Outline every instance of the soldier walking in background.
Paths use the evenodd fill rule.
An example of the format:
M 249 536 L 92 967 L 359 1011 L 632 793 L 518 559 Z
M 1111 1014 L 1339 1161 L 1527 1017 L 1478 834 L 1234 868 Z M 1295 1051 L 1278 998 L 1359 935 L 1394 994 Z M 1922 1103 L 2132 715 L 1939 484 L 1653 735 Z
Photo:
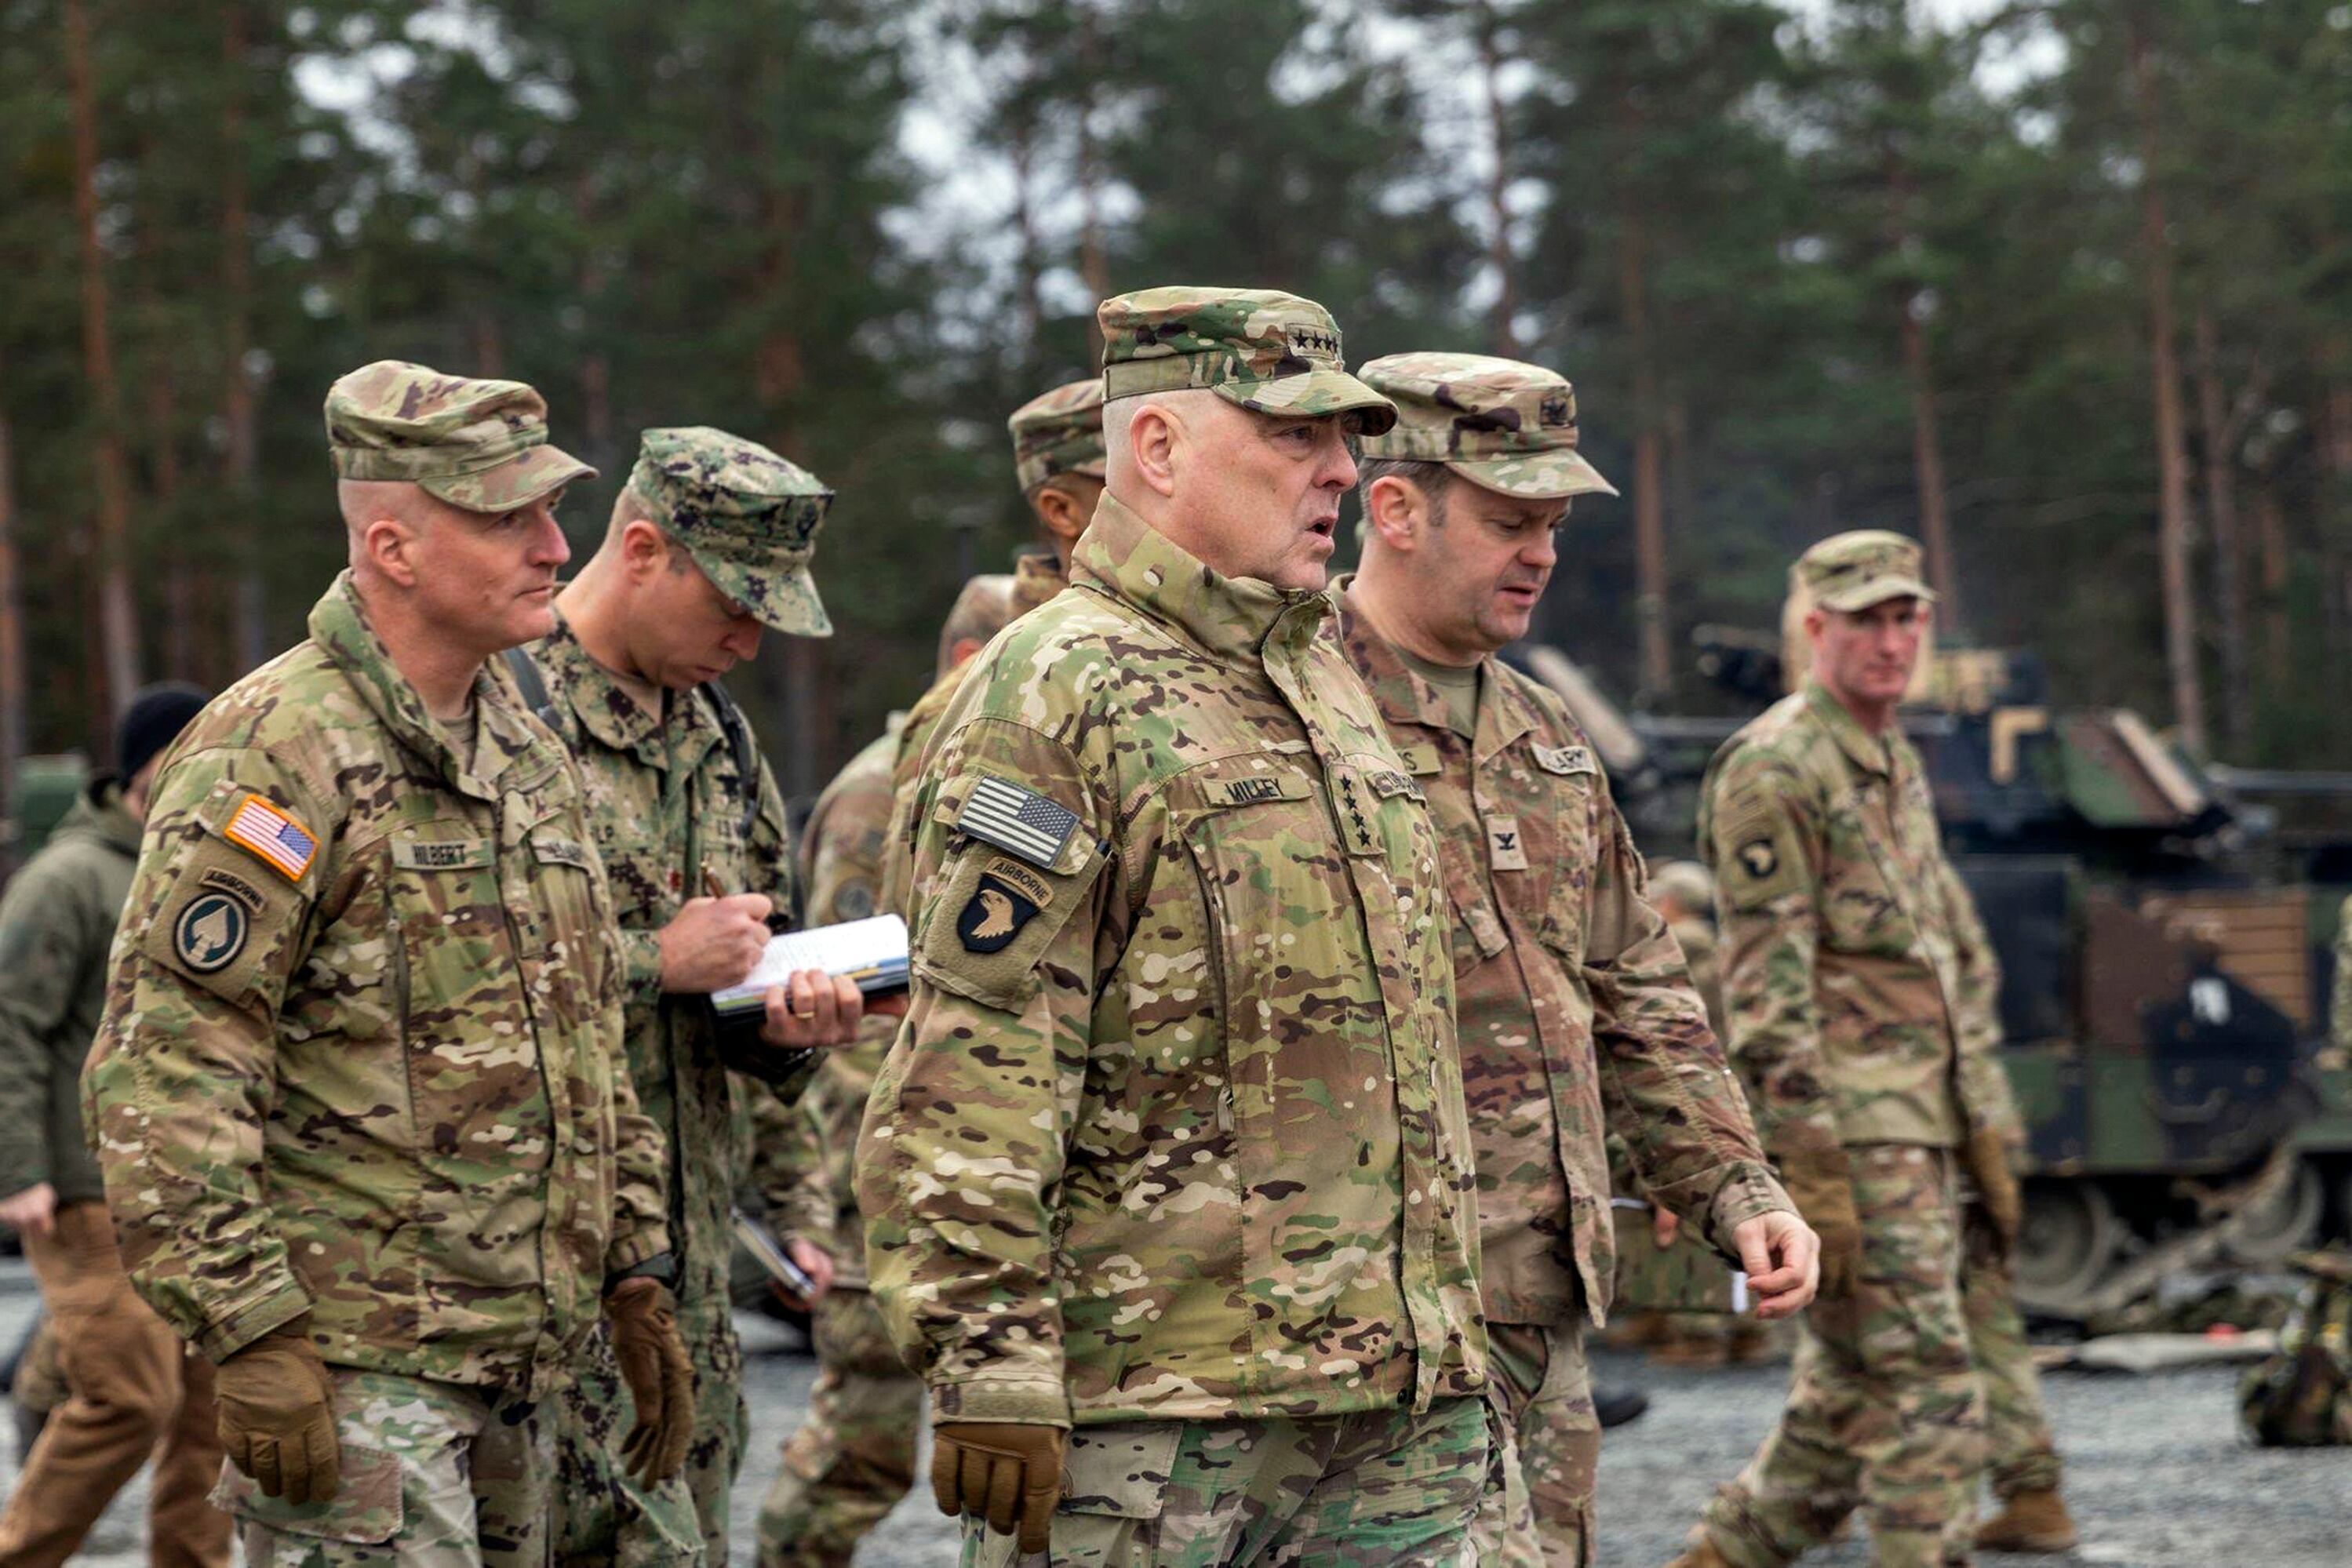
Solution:
M 1392 423 L 1388 401 L 1344 372 L 1338 326 L 1313 302 L 1266 291 L 1160 287 L 1102 304 L 1108 489 L 1074 554 L 1071 588 L 998 637 L 950 705 L 916 801 L 913 1007 L 877 1083 L 857 1155 L 874 1295 L 932 1396 L 935 1500 L 965 1518 L 968 1563 L 1049 1550 L 1055 1563 L 1460 1563 L 1487 1467 L 1472 1166 L 1453 1032 L 1443 885 L 1430 820 L 1365 691 L 1328 634 L 1323 584 L 1342 497 L 1357 477 L 1346 436 Z
M 792 847 L 782 798 L 744 719 L 715 681 L 757 651 L 764 627 L 803 637 L 831 633 L 809 565 L 831 495 L 814 476 L 760 445 L 708 427 L 647 430 L 597 552 L 557 597 L 555 626 L 516 667 L 524 685 L 551 694 L 542 715 L 580 760 L 592 832 L 613 892 L 624 964 L 627 1056 L 640 1107 L 665 1134 L 678 1325 L 694 1364 L 696 1394 L 683 1498 L 640 1483 L 621 1447 L 628 1418 L 626 1381 L 601 1342 L 563 1404 L 558 1426 L 560 1560 L 569 1563 L 671 1561 L 700 1550 L 715 1568 L 727 1563 L 729 1499 L 749 1431 L 730 1289 L 733 1196 L 761 1085 L 730 1074 L 707 995 L 744 979 L 794 905 Z M 807 970 L 770 992 L 760 1036 L 789 1095 L 803 1082 L 811 1049 L 848 1044 L 864 1010 L 856 984 Z
M 778 1474 L 758 1515 L 760 1568 L 822 1568 L 847 1561 L 859 1541 L 912 1489 L 923 1384 L 902 1362 L 866 1287 L 864 1220 L 856 1206 L 854 1155 L 860 1124 L 898 1019 L 870 1021 L 854 1050 L 828 1054 L 792 1113 L 775 1165 L 777 1186 L 767 1197 L 796 1259 L 828 1285 L 812 1310 L 818 1371 L 805 1421 L 784 1443 Z M 896 716 L 885 734 L 862 749 L 820 795 L 805 827 L 801 853 L 812 925 L 857 918 L 876 913 L 894 803 L 891 777 L 904 720 Z M 1012 620 L 1015 578 L 993 573 L 971 580 L 959 595 L 941 632 L 937 676 L 944 685 Z
M 0 895 L 0 1222 L 18 1230 L 41 1294 L 64 1385 L 0 1515 L 0 1562 L 28 1568 L 61 1563 L 74 1553 L 105 1507 L 152 1453 L 156 1464 L 149 1499 L 151 1563 L 173 1568 L 226 1568 L 230 1551 L 228 1518 L 205 1500 L 218 1476 L 222 1448 L 215 1429 L 212 1366 L 136 1296 L 119 1255 L 98 1165 L 84 1141 L 79 1080 L 104 1009 L 109 955 L 134 870 L 154 779 L 168 747 L 208 699 L 194 687 L 165 685 L 138 693 L 116 725 L 115 771 L 95 776 L 48 840 Z
M 1453 936 L 1456 1024 L 1476 1161 L 1481 1270 L 1501 1477 L 1479 1511 L 1477 1562 L 1578 1568 L 1593 1561 L 1593 1488 L 1601 1438 L 1581 1346 L 1581 1323 L 1605 1322 L 1614 1276 L 1606 1130 L 1621 1132 L 1650 1197 L 1701 1226 L 1725 1255 L 1750 1270 L 1765 1316 L 1794 1313 L 1811 1295 L 1814 1242 L 1765 1165 L 1746 1110 L 1667 925 L 1643 899 L 1644 869 L 1589 742 L 1555 694 L 1494 656 L 1524 634 L 1558 559 L 1554 539 L 1574 497 L 1609 489 L 1579 451 L 1574 394 L 1566 380 L 1537 366 L 1476 355 L 1414 352 L 1372 361 L 1360 375 L 1398 407 L 1396 427 L 1361 444 L 1365 538 L 1361 571 L 1341 582 L 1339 633 L 1436 823 Z
M 650 1475 L 674 1473 L 684 1453 L 690 1374 L 670 1315 L 660 1133 L 638 1112 L 622 1052 L 619 948 L 577 768 L 526 709 L 494 655 L 550 630 L 556 570 L 569 555 L 552 510 L 563 486 L 592 470 L 547 444 L 543 402 L 530 387 L 382 361 L 335 382 L 325 407 L 352 564 L 310 612 L 309 639 L 235 685 L 189 726 L 159 778 L 84 1095 L 127 1270 L 145 1300 L 216 1364 L 219 1428 L 232 1467 L 216 1496 L 239 1519 L 248 1563 L 470 1564 L 546 1561 L 551 1467 L 546 1406 L 604 1314 L 641 1412 L 630 1446 Z
M 1998 980 L 1963 886 L 1942 852 L 1921 760 L 1895 719 L 1920 653 L 1934 597 L 1920 577 L 1918 547 L 1900 535 L 1872 531 L 1840 535 L 1811 547 L 1796 566 L 1812 671 L 1801 689 L 1740 730 L 1714 758 L 1703 789 L 1698 840 L 1718 883 L 1725 999 L 1734 1047 L 1767 1147 L 1822 1244 L 1822 1291 L 1806 1321 L 1786 1409 L 1750 1466 L 1710 1504 L 1678 1568 L 1763 1568 L 1789 1562 L 1826 1538 L 1859 1497 L 1880 1568 L 1931 1568 L 1969 1560 L 1971 1502 L 1985 1464 L 1985 1411 L 1960 1293 L 1963 1182 L 1973 1182 L 2004 1265 L 2015 1240 L 2021 1197 L 2010 1164 L 2015 1113 L 2000 1062 L 1970 1037 L 1992 1013 Z

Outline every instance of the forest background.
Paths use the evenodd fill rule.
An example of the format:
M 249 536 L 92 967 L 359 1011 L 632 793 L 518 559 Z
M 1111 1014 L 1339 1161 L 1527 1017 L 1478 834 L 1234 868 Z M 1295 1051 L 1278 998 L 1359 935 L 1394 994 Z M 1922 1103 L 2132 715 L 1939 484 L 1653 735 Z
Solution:
M 2244 766 L 2352 767 L 2352 708 L 2326 672 L 2352 665 L 2352 5 L 2309 0 L 0 0 L 0 770 L 29 750 L 103 750 L 120 694 L 164 675 L 221 685 L 290 642 L 341 556 L 318 409 L 334 375 L 381 356 L 531 382 L 548 397 L 555 438 L 603 469 L 563 509 L 575 550 L 593 546 L 643 425 L 711 423 L 772 444 L 838 490 L 816 566 L 838 632 L 825 643 L 775 638 L 732 685 L 756 714 L 788 792 L 807 795 L 927 681 L 938 622 L 963 573 L 1003 569 L 1028 531 L 1002 421 L 1020 402 L 1094 367 L 1093 301 L 1167 281 L 1283 287 L 1333 308 L 1351 361 L 1432 347 L 1503 351 L 1558 367 L 1578 384 L 1586 450 L 1625 494 L 1579 504 L 1538 627 L 1629 703 L 1723 711 L 1689 642 L 1699 624 L 1773 627 L 1790 559 L 1832 530 L 1891 526 L 1927 539 L 1951 637 L 2037 652 L 2061 706 L 2134 706 L 2198 751 Z

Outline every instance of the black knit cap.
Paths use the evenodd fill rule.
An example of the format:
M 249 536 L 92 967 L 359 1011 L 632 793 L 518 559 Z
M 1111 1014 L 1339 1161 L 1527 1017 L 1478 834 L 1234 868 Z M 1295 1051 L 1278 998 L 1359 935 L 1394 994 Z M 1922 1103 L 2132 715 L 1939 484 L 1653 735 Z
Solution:
M 194 685 L 183 683 L 163 683 L 141 688 L 122 712 L 116 729 L 115 770 L 124 779 L 133 779 L 150 759 L 172 743 L 211 699 L 210 694 Z

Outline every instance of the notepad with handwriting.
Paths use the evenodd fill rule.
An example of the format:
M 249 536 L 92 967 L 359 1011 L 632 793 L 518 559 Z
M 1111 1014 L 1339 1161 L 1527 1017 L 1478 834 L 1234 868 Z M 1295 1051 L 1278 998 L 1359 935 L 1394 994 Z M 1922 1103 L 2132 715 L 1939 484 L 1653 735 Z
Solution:
M 794 972 L 814 969 L 853 980 L 867 997 L 906 989 L 908 971 L 908 934 L 902 917 L 886 915 L 772 936 L 754 970 L 742 983 L 713 993 L 711 1000 L 722 1019 L 762 1009 L 766 990 L 783 982 Z

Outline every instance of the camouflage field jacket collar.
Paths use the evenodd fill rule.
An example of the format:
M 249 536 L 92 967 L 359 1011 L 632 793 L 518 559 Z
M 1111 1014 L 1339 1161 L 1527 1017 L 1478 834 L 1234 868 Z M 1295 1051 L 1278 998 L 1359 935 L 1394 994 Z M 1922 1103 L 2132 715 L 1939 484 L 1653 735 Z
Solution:
M 1451 722 L 1444 696 L 1435 686 L 1411 670 L 1373 622 L 1352 591 L 1354 573 L 1335 580 L 1330 589 L 1338 602 L 1339 634 L 1373 694 L 1384 721 L 1450 731 Z M 1514 684 L 1496 675 L 1491 656 L 1480 662 L 1481 682 L 1472 757 L 1481 766 L 1539 727 L 1541 717 Z
M 1332 606 L 1327 594 L 1283 591 L 1259 580 L 1223 576 L 1150 527 L 1139 515 L 1106 494 L 1074 553 L 1071 580 L 1136 606 L 1152 618 L 1175 628 L 1205 654 L 1223 662 L 1253 667 L 1261 662 L 1267 637 L 1282 626 L 1286 639 L 1308 640 Z M 1283 624 L 1297 610 L 1307 612 Z
M 1011 603 L 1013 618 L 1016 619 L 1055 597 L 1069 583 L 1056 555 L 1049 551 L 1024 553 L 1016 559 Z
M 1807 677 L 1803 695 L 1809 710 L 1822 723 L 1854 766 L 1872 775 L 1888 777 L 1898 771 L 1897 763 L 1908 745 L 1897 726 L 1891 726 L 1883 737 L 1873 737 L 1839 698 L 1816 678 Z
M 473 692 L 478 723 L 476 754 L 470 762 L 457 756 L 446 731 L 432 721 L 417 691 L 395 665 L 368 622 L 350 570 L 344 570 L 313 608 L 307 622 L 310 636 L 341 670 L 388 734 L 436 769 L 454 791 L 488 801 L 499 799 L 498 782 L 512 762 L 541 746 L 521 716 L 520 700 L 493 660 L 477 673 Z
M 559 606 L 555 629 L 531 649 L 534 655 L 546 667 L 551 687 L 561 693 L 588 734 L 606 747 L 633 757 L 646 767 L 666 771 L 677 764 L 682 775 L 698 766 L 705 752 L 720 738 L 716 718 L 705 719 L 703 706 L 691 692 L 671 695 L 661 712 L 649 712 L 587 651 Z

